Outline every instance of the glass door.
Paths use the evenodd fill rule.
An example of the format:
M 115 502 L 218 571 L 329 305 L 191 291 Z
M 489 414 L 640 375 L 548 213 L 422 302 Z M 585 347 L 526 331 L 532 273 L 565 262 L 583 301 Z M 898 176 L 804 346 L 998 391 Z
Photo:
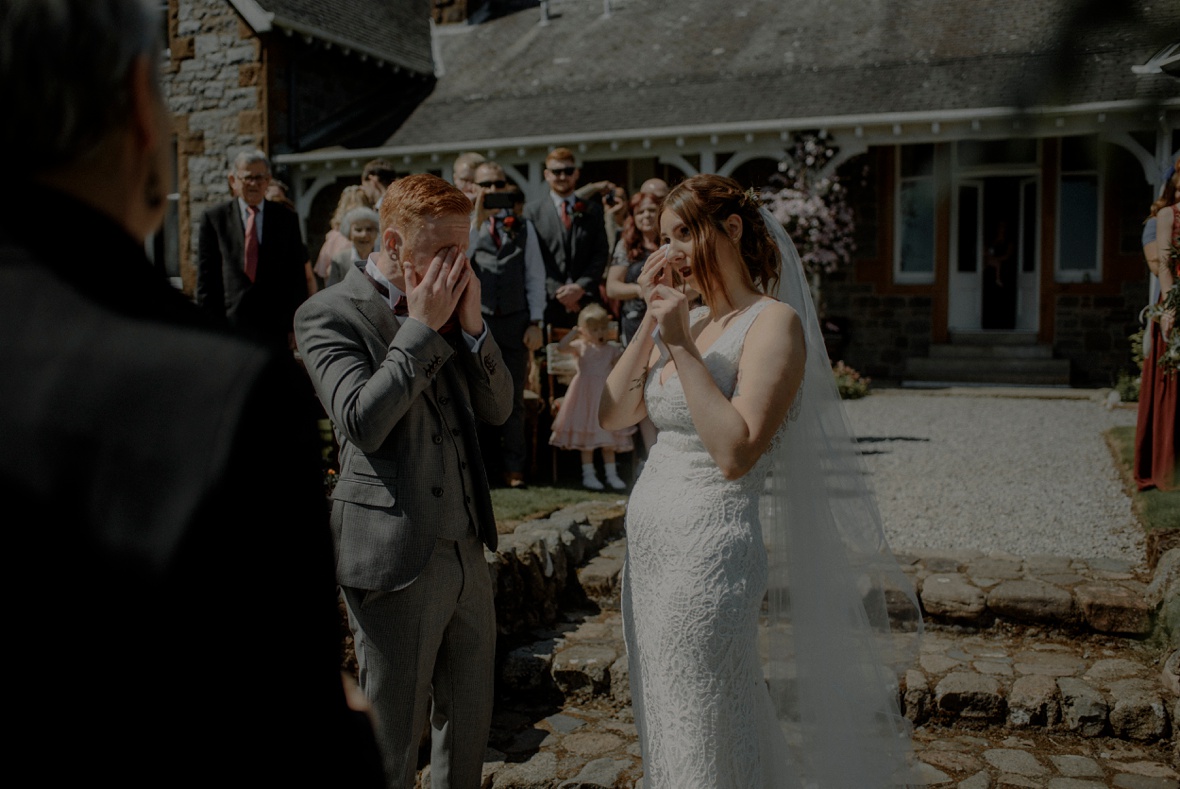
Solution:
M 955 196 L 955 240 L 952 246 L 953 257 L 949 284 L 948 329 L 974 332 L 980 330 L 982 297 L 981 272 L 983 257 L 983 181 L 979 180 L 960 181 Z

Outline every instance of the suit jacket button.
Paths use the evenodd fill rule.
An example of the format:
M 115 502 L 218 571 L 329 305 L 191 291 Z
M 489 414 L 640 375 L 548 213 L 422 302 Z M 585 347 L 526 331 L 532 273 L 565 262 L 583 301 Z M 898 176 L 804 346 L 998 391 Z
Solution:
M 449 402 L 449 398 L 445 396 L 438 397 L 438 404 L 446 406 Z
M 441 498 L 444 492 L 441 487 L 433 487 L 432 490 L 432 495 L 437 498 Z
M 433 436 L 433 443 L 437 445 L 441 444 L 443 440 L 441 435 L 437 435 Z

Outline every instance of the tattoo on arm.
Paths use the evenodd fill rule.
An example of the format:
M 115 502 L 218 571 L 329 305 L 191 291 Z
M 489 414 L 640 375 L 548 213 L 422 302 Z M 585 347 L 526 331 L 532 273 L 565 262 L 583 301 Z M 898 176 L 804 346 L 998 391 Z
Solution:
M 648 375 L 646 370 L 637 377 L 631 380 L 631 384 L 628 389 L 628 392 L 643 389 Z

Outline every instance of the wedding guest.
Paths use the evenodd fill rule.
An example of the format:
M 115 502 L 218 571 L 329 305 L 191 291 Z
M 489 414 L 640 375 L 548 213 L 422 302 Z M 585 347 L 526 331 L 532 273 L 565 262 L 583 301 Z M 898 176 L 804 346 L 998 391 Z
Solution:
M 475 152 L 463 152 L 455 159 L 452 169 L 452 182 L 474 203 L 479 191 L 475 185 L 475 170 L 486 161 L 482 155 Z
M 620 301 L 620 330 L 622 343 L 625 348 L 632 340 L 641 323 L 647 307 L 637 280 L 648 257 L 659 248 L 658 231 L 658 214 L 661 201 L 650 192 L 640 191 L 631 198 L 629 212 L 607 273 L 606 296 Z M 638 424 L 645 451 L 649 453 L 657 438 L 657 432 L 651 420 L 645 417 Z
M 476 169 L 474 177 L 477 190 L 469 251 L 472 266 L 478 275 L 481 285 L 482 313 L 500 349 L 513 381 L 513 409 L 508 419 L 501 426 L 482 426 L 481 444 L 503 462 L 500 471 L 505 484 L 511 488 L 523 487 L 528 456 L 524 429 L 524 394 L 530 354 L 542 346 L 542 324 L 546 301 L 544 262 L 535 228 L 512 208 L 488 208 L 484 199 L 491 195 L 511 195 L 514 202 L 521 197 L 519 190 L 511 189 L 501 165 L 486 161 Z
M 646 304 L 637 281 L 646 260 L 659 246 L 657 220 L 660 200 L 650 193 L 639 192 L 631 198 L 629 205 L 629 215 L 624 222 L 621 235 L 615 246 L 607 277 L 606 291 L 609 298 L 621 300 L 621 316 L 620 323 L 621 339 L 625 347 L 634 335 L 646 311 Z
M 1175 311 L 1164 311 L 1150 322 L 1145 332 L 1145 355 L 1141 380 L 1135 443 L 1135 476 L 1139 490 L 1154 488 L 1168 491 L 1177 487 L 1176 471 L 1178 439 L 1178 371 L 1173 367 L 1161 367 L 1160 360 L 1175 328 Z M 1149 268 L 1159 279 L 1160 293 L 1155 305 L 1163 305 L 1170 294 L 1177 290 L 1177 265 L 1180 259 L 1180 159 L 1178 159 L 1163 194 L 1152 206 L 1150 220 L 1156 224 L 1156 255 L 1147 257 Z
M 548 193 L 525 206 L 525 217 L 533 222 L 539 234 L 546 267 L 548 301 L 545 319 L 548 324 L 561 327 L 572 327 L 581 308 L 598 300 L 600 284 L 609 254 L 601 203 L 576 199 L 575 190 L 580 172 L 573 153 L 568 148 L 560 147 L 550 151 L 546 158 L 544 177 L 549 187 Z
M 325 285 L 330 273 L 332 260 L 334 256 L 351 245 L 351 240 L 339 230 L 344 216 L 350 211 L 358 207 L 373 207 L 374 202 L 361 185 L 349 185 L 343 190 L 338 200 L 337 206 L 330 221 L 330 228 L 318 254 L 314 270 L 318 281 L 321 287 Z
M 604 307 L 592 303 L 580 311 L 577 326 L 569 331 L 558 344 L 558 349 L 572 354 L 576 358 L 577 371 L 570 383 L 553 423 L 550 445 L 561 449 L 579 451 L 581 460 L 583 487 L 592 490 L 605 490 L 604 486 L 597 476 L 594 460 L 595 450 L 602 453 L 606 483 L 614 490 L 625 490 L 626 484 L 617 474 L 616 453 L 633 450 L 631 435 L 635 429 L 630 427 L 616 430 L 606 430 L 600 424 L 598 414 L 602 391 L 610 371 L 622 352 L 618 347 L 607 343 L 606 339 L 610 318 Z
M 282 206 L 297 214 L 297 207 L 289 196 L 289 188 L 283 181 L 272 178 L 266 192 L 266 199 Z M 304 273 L 308 296 L 313 295 L 321 286 L 315 275 L 313 266 L 309 259 L 304 265 Z
M 641 186 L 639 191 L 645 193 L 651 194 L 662 202 L 667 196 L 669 192 L 669 186 L 665 180 L 658 178 L 652 178 L 646 180 Z
M 387 159 L 377 158 L 366 163 L 363 167 L 360 186 L 370 200 L 373 207 L 379 210 L 384 196 L 388 188 L 397 178 L 397 174 L 393 166 Z
M 271 177 L 269 160 L 260 149 L 245 149 L 235 155 L 228 178 L 233 195 L 231 199 L 207 210 L 200 221 L 195 302 L 218 320 L 246 336 L 283 348 L 293 348 L 292 321 L 295 309 L 309 296 L 304 266 L 309 260 L 302 238 L 298 217 L 280 204 L 264 199 Z
M 13 506 L 6 546 L 4 621 L 36 655 L 33 668 L 16 671 L 4 694 L 8 780 L 47 786 L 299 786 L 315 775 L 352 788 L 382 785 L 369 720 L 348 708 L 339 668 L 340 625 L 314 426 L 301 410 L 299 375 L 289 356 L 230 335 L 160 276 L 144 255 L 144 241 L 162 226 L 169 191 L 174 132 L 160 80 L 162 4 L 135 0 L 8 0 L 0 8 L 0 98 L 11 120 L 0 125 L 0 145 L 13 152 L 0 202 L 0 429 L 10 450 L 0 455 L 0 491 Z M 47 237 L 87 250 L 84 255 L 64 255 Z
M 374 250 L 379 232 L 379 215 L 375 210 L 361 205 L 345 214 L 340 226 L 340 233 L 349 239 L 350 245 L 337 253 L 332 259 L 330 272 L 325 286 L 330 286 L 342 281 L 348 270 L 367 259 Z
M 285 182 L 273 177 L 266 191 L 266 199 L 284 206 L 290 210 L 294 211 L 298 210 L 289 195 L 289 189 Z

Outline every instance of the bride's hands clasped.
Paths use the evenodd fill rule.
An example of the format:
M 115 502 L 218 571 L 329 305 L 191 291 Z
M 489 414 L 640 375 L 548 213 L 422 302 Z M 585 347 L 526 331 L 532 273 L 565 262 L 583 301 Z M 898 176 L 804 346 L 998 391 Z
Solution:
M 649 312 L 658 324 L 662 340 L 668 345 L 683 345 L 690 342 L 689 319 L 689 300 L 681 290 L 675 288 L 671 264 L 668 258 L 668 247 L 664 245 L 650 255 L 637 281 L 641 290 Z

